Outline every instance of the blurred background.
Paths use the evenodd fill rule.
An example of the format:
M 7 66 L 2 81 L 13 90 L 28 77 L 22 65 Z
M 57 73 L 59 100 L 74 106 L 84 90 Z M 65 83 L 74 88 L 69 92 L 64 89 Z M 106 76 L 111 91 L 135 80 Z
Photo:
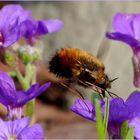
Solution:
M 130 93 L 135 90 L 133 83 L 133 69 L 131 60 L 132 52 L 130 48 L 125 44 L 106 39 L 105 36 L 106 31 L 111 31 L 112 29 L 111 25 L 112 19 L 114 14 L 118 12 L 135 13 L 140 12 L 140 2 L 128 1 L 123 2 L 103 1 L 99 1 L 97 2 L 1 2 L 1 6 L 9 3 L 20 4 L 26 9 L 32 10 L 35 19 L 43 19 L 58 18 L 64 22 L 64 27 L 61 31 L 49 35 L 44 37 L 43 38 L 44 45 L 43 58 L 44 63 L 41 63 L 38 70 L 38 81 L 42 84 L 52 79 L 51 75 L 48 73 L 47 68 L 48 62 L 58 49 L 69 46 L 79 48 L 91 53 L 96 56 L 99 55 L 101 60 L 104 62 L 106 68 L 106 72 L 111 79 L 119 77 L 112 85 L 111 91 L 116 94 L 126 99 Z M 80 138 L 78 139 L 87 138 L 97 138 L 96 129 L 95 124 L 89 121 L 83 119 L 69 111 L 69 108 L 77 97 L 72 95 L 70 92 L 68 95 L 68 91 L 59 85 L 54 83 L 50 89 L 45 93 L 41 95 L 37 101 L 36 106 L 36 114 L 37 122 L 41 123 L 45 129 L 45 133 L 46 137 L 51 139 L 55 138 L 59 139 L 66 138 Z M 91 90 L 85 89 L 81 87 L 76 87 L 86 96 L 90 97 Z

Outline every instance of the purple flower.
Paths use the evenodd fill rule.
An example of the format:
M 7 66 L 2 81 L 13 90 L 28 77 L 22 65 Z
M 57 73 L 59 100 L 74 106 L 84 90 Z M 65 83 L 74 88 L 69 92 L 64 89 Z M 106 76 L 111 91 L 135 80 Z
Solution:
M 31 46 L 34 45 L 34 44 L 39 37 L 43 35 L 47 35 L 47 34 L 59 31 L 63 26 L 64 25 L 63 22 L 57 19 L 51 19 L 47 20 L 27 20 L 21 24 L 20 30 L 23 37 L 25 37 L 25 38 L 27 41 Z
M 0 47 L 4 47 L 5 48 L 11 45 L 17 41 L 20 37 L 20 30 L 19 25 L 26 20 L 30 18 L 31 18 L 31 12 L 26 10 L 26 11 L 19 5 L 8 5 L 6 6 L 5 6 L 1 9 L 0 14 Z
M 31 139 L 42 140 L 44 139 L 44 135 L 42 127 L 38 124 L 35 124 L 29 127 L 29 123 L 30 121 L 28 117 L 20 119 L 19 119 L 12 121 L 8 121 L 6 122 L 0 119 L 0 140 L 27 140 Z
M 116 138 L 120 139 L 121 137 L 121 126 L 124 121 L 128 121 L 130 127 L 134 126 L 134 133 L 135 137 L 139 139 L 140 137 L 140 132 L 139 134 L 140 126 L 140 121 L 139 123 L 140 117 L 140 92 L 134 92 L 134 93 L 130 95 L 126 101 L 120 98 L 116 98 L 110 99 L 109 115 L 108 124 L 108 132 L 110 137 L 112 138 Z M 95 111 L 95 106 L 90 102 L 86 100 L 84 102 L 80 99 L 77 99 L 75 103 L 71 110 L 77 114 L 89 120 L 94 121 L 96 120 Z M 105 101 L 101 100 L 101 106 L 102 116 L 104 116 Z
M 57 19 L 43 20 L 35 20 L 33 19 L 31 11 L 27 10 L 26 10 L 19 5 L 7 5 L 3 7 L 0 12 L 0 47 L 2 47 L 6 48 L 11 45 L 17 41 L 22 37 L 25 37 L 27 41 L 30 45 L 33 45 L 37 38 L 42 35 L 46 35 L 46 34 L 59 31 L 63 26 L 63 22 Z
M 1 103 L 7 107 L 9 114 L 10 119 L 13 115 L 17 115 L 15 116 L 19 118 L 21 117 L 21 110 L 22 106 L 23 106 L 29 101 L 38 96 L 50 86 L 50 82 L 49 82 L 45 84 L 40 87 L 39 84 L 32 85 L 27 91 L 16 91 L 16 89 L 13 81 L 6 73 L 2 72 L 0 72 L 0 103 Z
M 112 24 L 115 32 L 109 33 L 109 32 L 105 35 L 110 39 L 122 41 L 128 44 L 134 51 L 138 49 L 140 49 L 140 40 L 139 42 L 140 36 L 140 26 L 139 21 L 140 23 L 140 14 L 128 14 L 118 13 L 114 16 L 113 21 L 113 23 Z
M 107 38 L 124 42 L 126 43 L 132 48 L 133 52 L 133 57 L 134 75 L 134 84 L 136 87 L 140 87 L 140 14 L 129 14 L 117 13 L 114 17 L 113 21 L 112 25 L 113 23 L 114 32 L 109 33 L 106 33 Z

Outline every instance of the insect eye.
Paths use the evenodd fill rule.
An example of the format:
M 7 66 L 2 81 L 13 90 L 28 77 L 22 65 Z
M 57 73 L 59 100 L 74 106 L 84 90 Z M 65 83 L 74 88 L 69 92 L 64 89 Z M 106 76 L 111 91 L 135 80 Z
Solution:
M 88 68 L 87 64 L 83 64 L 83 68 L 86 69 Z

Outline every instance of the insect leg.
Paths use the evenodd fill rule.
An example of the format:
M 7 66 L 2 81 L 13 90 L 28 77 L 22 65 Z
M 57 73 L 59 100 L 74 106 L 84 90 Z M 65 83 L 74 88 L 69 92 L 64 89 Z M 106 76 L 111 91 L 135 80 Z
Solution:
M 61 85 L 69 89 L 72 93 L 77 94 L 77 96 L 81 98 L 81 99 L 85 99 L 83 96 L 77 89 L 69 87 L 67 84 L 61 83 L 60 82 Z
M 114 97 L 110 95 L 113 95 L 116 97 L 120 97 L 118 95 L 114 93 L 107 90 L 104 91 L 108 91 L 106 92 L 112 97 Z
M 101 93 L 107 91 L 106 92 L 110 95 L 109 96 L 113 98 L 112 94 L 113 95 L 116 97 L 120 97 L 118 95 L 112 92 L 107 90 L 108 89 L 104 89 L 95 85 L 88 82 L 85 82 L 85 83 L 80 80 L 78 81 L 81 82 L 83 84 L 84 84 L 95 91 L 96 91 L 100 94 L 99 95 L 101 94 L 103 99 L 104 97 L 104 93 Z M 99 89 L 101 90 L 102 92 L 100 92 Z M 96 89 L 97 90 L 94 89 L 95 87 Z M 91 88 L 91 86 L 92 86 L 92 87 Z M 94 87 L 94 88 L 93 89 L 93 87 Z
M 72 93 L 77 95 L 83 102 L 86 106 L 88 110 L 89 112 L 90 110 L 88 106 L 85 101 L 85 99 L 81 93 L 75 88 L 74 87 L 72 88 L 68 86 L 68 85 L 64 83 L 60 83 L 61 85 L 69 89 Z
M 84 82 L 80 80 L 79 81 L 79 82 L 90 88 L 95 91 L 99 93 L 100 94 L 101 94 L 101 90 L 100 92 L 99 89 L 102 90 L 102 89 L 93 84 Z M 89 86 L 89 84 L 90 84 L 90 85 Z

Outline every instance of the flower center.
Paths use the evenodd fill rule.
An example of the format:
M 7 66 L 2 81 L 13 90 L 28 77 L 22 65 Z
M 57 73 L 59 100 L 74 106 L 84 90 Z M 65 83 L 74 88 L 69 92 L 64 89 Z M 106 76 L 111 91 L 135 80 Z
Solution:
M 4 40 L 2 33 L 0 31 L 0 46 L 3 46 Z
M 16 135 L 12 134 L 14 135 L 10 136 L 10 139 L 8 140 L 16 140 Z

